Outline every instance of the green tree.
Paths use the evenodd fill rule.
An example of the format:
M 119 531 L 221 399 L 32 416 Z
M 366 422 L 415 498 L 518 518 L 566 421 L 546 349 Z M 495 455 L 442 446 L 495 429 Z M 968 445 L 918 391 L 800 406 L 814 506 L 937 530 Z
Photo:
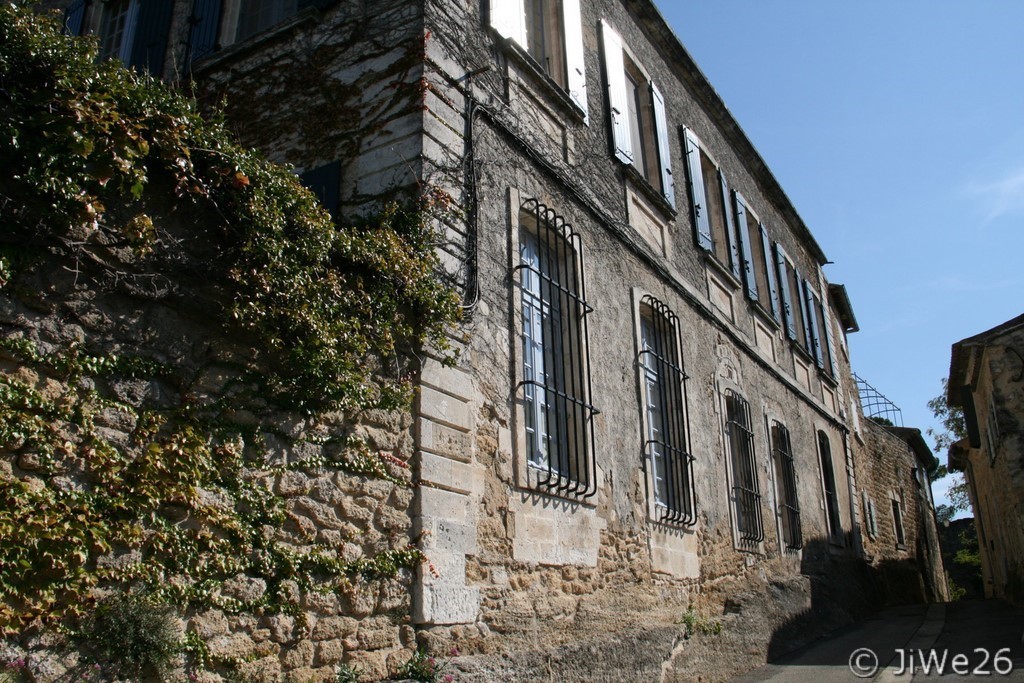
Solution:
M 941 455 L 949 450 L 951 446 L 966 436 L 966 430 L 963 413 L 960 407 L 949 405 L 947 398 L 948 392 L 948 379 L 942 378 L 942 392 L 927 402 L 929 408 L 942 425 L 942 429 L 938 430 L 929 427 L 926 432 L 934 441 L 934 450 Z M 938 479 L 949 475 L 954 479 L 948 491 L 950 505 L 939 505 L 935 511 L 940 521 L 948 521 L 959 511 L 969 511 L 971 507 L 966 481 L 960 473 L 950 473 L 945 465 L 940 465 L 934 478 Z

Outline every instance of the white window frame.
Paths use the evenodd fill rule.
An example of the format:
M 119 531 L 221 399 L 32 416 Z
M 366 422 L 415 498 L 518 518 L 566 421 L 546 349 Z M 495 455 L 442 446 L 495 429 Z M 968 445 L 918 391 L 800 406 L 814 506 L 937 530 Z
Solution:
M 98 30 L 100 38 L 100 59 L 116 58 L 126 65 L 130 63 L 138 21 L 140 0 L 114 0 L 102 3 Z M 108 45 L 110 24 L 113 18 L 112 13 L 117 6 L 125 6 L 123 12 L 118 13 L 122 18 L 123 24 L 116 45 Z
M 697 246 L 714 258 L 713 262 L 732 275 L 734 287 L 741 283 L 742 260 L 737 239 L 738 234 L 733 216 L 738 215 L 739 201 L 746 210 L 746 205 L 741 194 L 733 197 L 721 165 L 692 129 L 686 127 L 683 132 L 686 163 L 688 173 L 692 216 L 694 223 Z M 717 185 L 720 201 L 717 207 L 722 213 L 722 225 L 713 225 L 711 219 L 713 206 L 711 202 L 709 186 Z M 705 157 L 714 170 L 713 177 L 705 177 L 704 162 Z
M 689 419 L 679 319 L 664 303 L 653 296 L 633 290 L 636 302 L 637 362 L 644 438 L 643 457 L 647 466 L 651 520 L 676 526 L 691 527 L 696 524 L 696 491 L 693 473 Z
M 534 270 L 545 268 L 539 257 L 538 237 L 524 233 L 520 237 L 520 263 L 527 267 L 522 270 L 520 289 L 523 321 L 523 358 L 524 397 L 527 418 L 525 424 L 529 454 L 529 465 L 541 468 L 549 468 L 550 458 L 547 445 L 553 440 L 547 425 L 548 403 L 543 399 L 537 400 L 537 387 L 530 383 L 544 384 L 551 366 L 565 362 L 556 348 L 552 350 L 550 342 L 546 348 L 544 341 L 544 319 L 551 316 L 551 303 L 544 300 L 541 291 L 541 279 Z M 552 356 L 549 364 L 548 353 Z
M 564 53 L 565 73 L 565 86 L 558 83 L 556 78 L 552 80 L 559 88 L 563 88 L 572 102 L 579 110 L 583 117 L 585 124 L 589 122 L 585 58 L 580 0 L 561 0 L 561 10 L 562 48 Z M 527 10 L 526 0 L 489 0 L 489 14 L 490 26 L 502 37 L 515 43 L 532 62 L 538 63 L 531 51 L 531 38 L 528 34 L 526 14 Z M 538 64 L 542 71 L 547 72 L 543 65 Z
M 756 445 L 756 432 L 753 422 L 753 413 L 748 398 L 730 384 L 720 388 L 724 444 L 726 453 L 728 497 L 732 516 L 735 545 L 737 549 L 749 552 L 762 552 L 765 537 L 763 503 Z M 741 409 L 743 421 L 731 419 L 729 407 L 731 395 Z M 747 469 L 748 481 L 743 481 L 742 472 L 737 471 L 738 466 Z M 744 491 L 751 500 L 746 499 L 741 495 Z
M 615 157 L 624 164 L 635 168 L 648 184 L 666 200 L 674 211 L 676 207 L 674 176 L 672 170 L 670 139 L 664 96 L 641 64 L 629 50 L 619 34 L 606 20 L 601 20 L 601 30 L 605 59 L 605 78 L 608 92 L 612 150 Z M 649 123 L 654 125 L 650 135 L 655 148 L 650 150 L 652 165 L 657 167 L 656 178 L 650 178 L 651 172 L 644 165 L 640 150 L 635 149 L 634 137 L 644 137 L 639 115 L 631 115 L 630 99 L 630 89 L 627 83 L 627 61 L 647 82 L 636 84 L 641 91 L 645 88 L 650 99 L 651 114 Z
M 585 301 L 582 253 L 579 235 L 549 208 L 532 199 L 520 203 L 517 192 L 511 190 L 512 226 L 515 235 L 512 265 L 517 286 L 513 287 L 513 304 L 518 324 L 513 348 L 517 435 L 517 482 L 523 487 L 584 503 L 597 493 L 599 481 L 594 451 L 594 415 L 598 412 L 591 404 L 590 370 L 588 352 L 587 314 L 591 310 Z M 539 247 L 542 239 L 559 241 L 559 250 L 553 253 Z M 559 315 L 562 328 L 557 334 L 551 331 L 552 315 Z M 554 307 L 548 298 L 552 291 L 560 292 L 563 300 Z M 558 268 L 554 283 L 544 274 L 548 265 Z M 568 338 L 561 333 L 572 325 Z M 552 452 L 552 443 L 559 449 Z
M 797 470 L 791 432 L 783 421 L 765 414 L 765 423 L 773 477 L 778 541 L 781 552 L 798 552 L 803 548 L 802 511 L 799 500 L 799 475 Z M 785 436 L 785 445 L 775 438 L 777 434 Z M 786 528 L 789 528 L 789 538 L 786 538 Z

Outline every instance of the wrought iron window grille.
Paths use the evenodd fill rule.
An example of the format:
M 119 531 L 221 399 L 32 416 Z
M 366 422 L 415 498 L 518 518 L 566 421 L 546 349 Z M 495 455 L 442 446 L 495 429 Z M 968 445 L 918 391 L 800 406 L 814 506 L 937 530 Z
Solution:
M 594 456 L 594 416 L 598 412 L 591 403 L 591 376 L 587 351 L 588 329 L 587 316 L 593 310 L 587 303 L 580 258 L 581 240 L 563 218 L 538 201 L 530 199 L 521 206 L 520 260 L 514 271 L 518 272 L 523 322 L 523 379 L 515 389 L 523 392 L 528 471 L 536 474 L 536 485 L 555 494 L 586 499 L 596 494 L 596 464 Z
M 788 429 L 777 421 L 773 421 L 771 428 L 771 438 L 779 486 L 779 505 L 782 522 L 782 539 L 787 549 L 797 550 L 802 548 L 802 536 L 800 520 L 800 510 L 797 492 L 795 466 Z
M 683 367 L 679 338 L 679 322 L 677 316 L 663 303 L 648 295 L 641 301 L 641 350 L 639 356 L 639 366 L 642 376 L 646 417 L 646 437 L 643 445 L 644 463 L 649 465 L 658 522 L 686 526 L 695 525 L 695 488 L 689 430 L 686 385 L 687 376 Z
M 756 544 L 764 540 L 763 519 L 761 509 L 761 497 L 756 468 L 756 462 L 751 423 L 749 403 L 735 392 L 728 390 L 726 394 L 727 424 L 732 461 L 733 479 L 733 490 L 735 505 L 737 529 L 742 540 Z

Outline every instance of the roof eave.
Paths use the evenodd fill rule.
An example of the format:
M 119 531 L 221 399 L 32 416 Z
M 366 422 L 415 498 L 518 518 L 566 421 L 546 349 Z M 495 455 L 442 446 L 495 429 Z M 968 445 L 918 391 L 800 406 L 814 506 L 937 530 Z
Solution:
M 822 249 L 762 157 L 714 88 L 651 0 L 625 0 L 625 4 L 651 29 L 650 36 L 673 58 L 665 61 L 692 87 L 708 113 L 719 125 L 724 134 L 735 146 L 754 174 L 761 182 L 764 190 L 777 204 L 782 213 L 802 239 L 810 254 L 822 265 L 829 262 Z

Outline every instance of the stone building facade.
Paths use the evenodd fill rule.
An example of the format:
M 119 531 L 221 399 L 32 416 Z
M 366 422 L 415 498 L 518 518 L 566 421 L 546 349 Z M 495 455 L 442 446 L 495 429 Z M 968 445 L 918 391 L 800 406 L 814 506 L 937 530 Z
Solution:
M 1020 602 L 1024 599 L 1024 530 L 1022 526 L 1024 510 L 1024 444 L 1021 439 L 1024 398 L 1024 316 L 1019 316 L 989 330 L 953 344 L 947 397 L 948 405 L 962 408 L 967 437 L 952 446 L 949 455 L 949 469 L 962 471 L 967 482 L 977 530 L 985 595 Z
M 881 425 L 869 419 L 864 425 L 862 436 L 865 442 L 863 455 L 858 462 L 858 476 L 865 558 L 884 576 L 883 584 L 888 599 L 897 601 L 911 599 L 929 602 L 942 602 L 949 599 L 943 563 L 933 557 L 941 551 L 929 476 L 939 464 L 918 429 Z
M 439 654 L 458 649 L 450 670 L 461 680 L 715 680 L 748 669 L 883 601 L 941 599 L 941 558 L 931 548 L 931 497 L 919 439 L 865 421 L 852 377 L 846 335 L 858 328 L 844 288 L 825 278 L 826 256 L 767 166 L 650 0 L 496 0 L 483 2 L 370 0 L 184 0 L 172 3 L 79 0 L 64 8 L 69 33 L 99 33 L 102 52 L 191 88 L 206 102 L 227 101 L 226 116 L 243 140 L 297 171 L 336 215 L 345 216 L 395 193 L 440 187 L 455 207 L 439 227 L 446 274 L 465 296 L 465 319 L 454 368 L 424 354 L 415 413 L 364 427 L 377 444 L 412 462 L 416 491 L 358 490 L 345 478 L 293 481 L 314 531 L 358 517 L 390 543 L 398 519 L 430 558 L 402 595 L 382 594 L 359 608 L 341 598 L 308 605 L 308 627 L 192 614 L 188 627 L 230 642 L 253 675 L 271 679 L 283 672 L 328 678 L 337 662 L 357 664 L 368 678 L 384 678 L 416 642 Z

